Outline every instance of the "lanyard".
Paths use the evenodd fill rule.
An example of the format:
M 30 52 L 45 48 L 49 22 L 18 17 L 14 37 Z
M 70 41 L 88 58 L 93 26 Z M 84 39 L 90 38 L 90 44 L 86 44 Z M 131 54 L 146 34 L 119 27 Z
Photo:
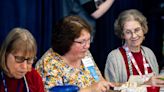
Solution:
M 129 71 L 130 71 L 130 75 L 133 75 L 133 71 L 132 71 L 132 63 L 133 63 L 133 64 L 140 76 L 142 77 L 145 77 L 142 74 L 136 62 L 136 61 L 133 56 L 128 47 L 126 44 L 123 47 L 125 50 L 126 51 L 126 54 L 128 59 Z M 145 72 L 145 75 L 148 75 L 147 63 L 146 63 L 146 59 L 145 59 L 144 55 L 142 55 L 143 56 L 143 64 L 144 64 L 144 69 L 145 71 L 144 71 Z M 142 54 L 142 53 L 141 54 Z M 132 63 L 131 63 L 132 62 Z
M 8 91 L 6 83 L 3 72 L 1 72 L 2 79 L 4 87 L 5 92 L 9 92 Z
M 8 91 L 5 78 L 4 75 L 4 74 L 1 70 L 1 74 L 4 87 L 4 91 L 7 92 L 8 92 Z M 26 78 L 24 77 L 26 76 L 23 77 L 24 79 L 26 90 L 26 92 L 29 92 L 29 90 Z M 19 92 L 20 85 L 20 81 L 19 80 L 18 85 L 16 91 L 17 92 Z
M 82 59 L 83 64 L 85 67 L 86 68 L 90 71 L 90 73 L 96 81 L 99 81 L 99 77 L 94 66 L 94 63 L 92 59 L 90 58 L 92 57 L 87 57 L 86 55 L 86 57 Z

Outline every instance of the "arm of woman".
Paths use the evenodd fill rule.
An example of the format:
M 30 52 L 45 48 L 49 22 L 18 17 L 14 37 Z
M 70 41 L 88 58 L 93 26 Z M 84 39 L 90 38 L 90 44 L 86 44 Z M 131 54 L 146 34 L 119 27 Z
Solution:
M 116 61 L 117 62 L 115 58 L 115 56 L 112 52 L 110 53 L 109 54 L 106 61 L 104 75 L 105 75 L 105 79 L 108 81 L 115 82 L 119 82 L 119 80 L 118 73 L 119 73 L 117 68 L 115 66 L 117 65 Z
M 157 75 L 159 76 L 154 76 L 149 79 L 149 80 L 144 83 L 144 84 L 148 85 L 152 85 L 157 86 L 164 87 L 164 75 Z
M 96 19 L 100 18 L 103 14 L 105 14 L 112 5 L 114 1 L 115 0 L 105 0 L 103 3 L 98 6 L 97 10 L 92 13 L 91 16 Z
M 50 54 L 44 54 L 46 55 L 42 57 L 37 63 L 35 67 L 35 68 L 37 71 L 41 76 L 46 90 L 49 90 L 50 88 L 55 86 L 56 85 L 62 85 L 63 83 L 62 77 L 60 75 L 62 74 L 59 74 L 63 72 L 59 71 L 59 69 L 57 69 L 54 63 L 57 62 L 50 56 L 46 56 Z
M 80 92 L 105 92 L 110 89 L 110 86 L 114 87 L 112 86 L 115 86 L 111 83 L 105 80 L 102 75 L 95 62 L 94 61 L 94 60 L 89 50 L 87 53 L 87 57 L 90 57 L 93 61 L 95 66 L 95 70 L 99 77 L 99 81 L 94 83 L 91 85 L 87 87 L 83 88 L 80 89 Z
M 81 88 L 80 91 L 81 92 L 106 92 L 110 90 L 110 87 L 114 87 L 114 85 L 113 84 L 109 82 L 104 80 L 100 80 L 100 81 L 93 84 L 92 85 L 85 88 Z
M 96 3 L 95 5 L 96 2 L 93 0 L 87 0 L 83 1 L 85 0 L 80 0 L 80 2 L 84 2 L 86 3 L 82 3 L 83 8 L 87 11 L 87 13 L 91 15 L 94 19 L 98 19 L 99 18 L 109 10 L 109 9 L 112 5 L 114 1 L 115 0 L 106 0 L 96 7 Z

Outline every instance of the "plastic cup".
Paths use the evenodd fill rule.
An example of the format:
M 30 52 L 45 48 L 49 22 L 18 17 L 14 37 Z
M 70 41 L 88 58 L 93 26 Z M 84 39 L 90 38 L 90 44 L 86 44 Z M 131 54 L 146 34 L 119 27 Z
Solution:
M 156 86 L 148 86 L 147 88 L 147 92 L 160 92 L 160 87 Z
M 49 88 L 49 92 L 78 92 L 80 88 L 78 86 L 72 85 L 63 85 L 61 86 L 55 86 L 50 89 Z

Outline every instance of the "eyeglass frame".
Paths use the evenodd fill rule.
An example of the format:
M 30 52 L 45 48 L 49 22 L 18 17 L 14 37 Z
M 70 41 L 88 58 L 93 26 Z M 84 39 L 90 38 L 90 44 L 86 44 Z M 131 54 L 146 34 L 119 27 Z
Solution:
M 134 32 L 130 31 L 132 30 L 125 30 L 124 29 L 123 34 L 126 35 L 132 36 L 133 32 L 135 34 L 139 34 L 142 30 L 143 31 L 142 27 L 138 27 L 134 29 Z
M 36 61 L 37 57 L 36 56 L 34 57 L 30 57 L 26 58 L 23 56 L 16 56 L 12 54 L 14 57 L 16 62 L 19 63 L 24 63 L 22 62 L 27 61 L 27 64 L 32 64 Z
M 91 39 L 86 40 L 84 39 L 81 41 L 74 40 L 75 43 L 78 43 L 82 45 L 83 46 L 85 46 L 88 42 L 90 44 L 91 43 Z

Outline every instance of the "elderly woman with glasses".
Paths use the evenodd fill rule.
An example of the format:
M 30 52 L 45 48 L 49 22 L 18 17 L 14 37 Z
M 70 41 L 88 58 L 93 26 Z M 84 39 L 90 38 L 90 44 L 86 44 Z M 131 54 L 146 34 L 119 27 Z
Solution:
M 0 53 L 0 92 L 44 92 L 44 88 L 43 84 L 42 79 L 35 69 L 31 67 L 34 62 L 37 51 L 37 47 L 36 42 L 34 38 L 31 33 L 27 30 L 23 28 L 15 28 L 11 30 L 4 41 L 1 46 Z
M 105 78 L 110 81 L 113 82 L 115 82 L 124 83 L 128 81 L 135 82 L 139 84 L 147 84 L 160 86 L 164 86 L 164 81 L 159 80 L 160 77 L 163 77 L 161 76 L 153 76 L 159 74 L 159 69 L 157 61 L 155 56 L 153 52 L 149 48 L 142 45 L 143 40 L 145 39 L 145 35 L 148 31 L 147 21 L 145 16 L 142 13 L 135 9 L 129 9 L 131 10 L 126 10 L 122 12 L 116 20 L 115 23 L 114 28 L 115 26 L 115 34 L 124 41 L 124 45 L 110 52 L 107 58 L 105 69 Z
M 66 16 L 68 17 L 64 17 L 61 21 L 59 21 L 55 27 L 55 29 L 52 34 L 52 48 L 49 49 L 36 64 L 36 68 L 42 77 L 45 85 L 45 87 L 47 90 L 52 87 L 54 86 L 63 85 L 75 85 L 79 87 L 80 87 L 80 92 L 106 92 L 112 84 L 104 80 L 89 51 L 91 34 L 91 28 L 84 20 L 77 16 Z

